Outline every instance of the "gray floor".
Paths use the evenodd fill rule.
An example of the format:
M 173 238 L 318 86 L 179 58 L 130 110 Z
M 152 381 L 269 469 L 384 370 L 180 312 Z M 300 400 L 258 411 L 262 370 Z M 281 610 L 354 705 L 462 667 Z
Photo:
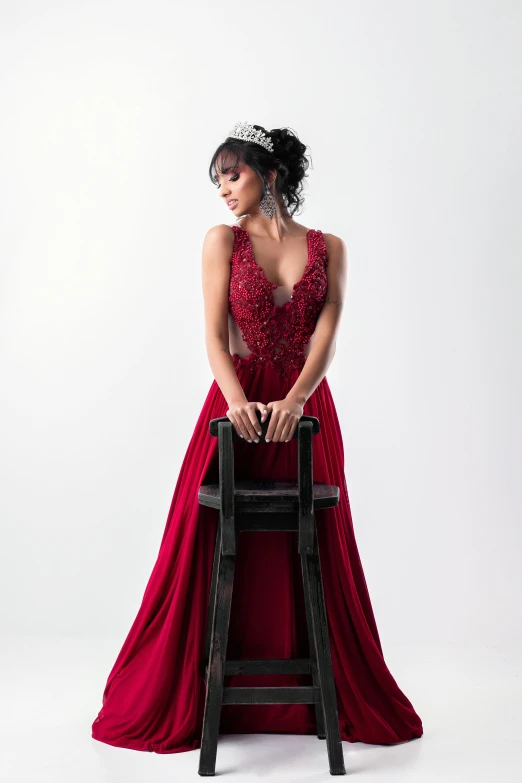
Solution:
M 420 740 L 389 747 L 343 742 L 347 773 L 362 781 L 443 781 L 520 783 L 522 776 L 522 648 L 511 649 L 466 647 L 453 648 L 389 647 L 385 647 L 385 658 L 396 679 L 423 719 L 425 734 Z M 162 755 L 115 748 L 91 739 L 90 726 L 100 707 L 103 684 L 119 649 L 120 639 L 49 639 L 23 638 L 2 640 L 0 686 L 2 696 L 0 758 L 0 778 L 11 783 L 52 781 L 56 783 L 98 783 L 113 782 L 170 783 L 201 779 L 197 773 L 199 751 Z M 330 780 L 325 743 L 311 736 L 265 735 L 223 735 L 218 746 L 216 776 L 242 781 L 257 780 L 264 774 L 269 780 L 302 781 L 309 783 Z

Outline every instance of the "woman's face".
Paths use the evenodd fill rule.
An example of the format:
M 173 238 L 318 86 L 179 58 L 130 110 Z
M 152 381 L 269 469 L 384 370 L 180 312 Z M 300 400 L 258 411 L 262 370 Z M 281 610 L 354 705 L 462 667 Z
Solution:
M 250 166 L 240 161 L 237 168 L 220 174 L 220 161 L 217 161 L 218 194 L 223 201 L 226 208 L 231 210 L 236 216 L 254 213 L 258 211 L 263 189 L 259 176 Z M 227 202 L 233 202 L 229 207 Z

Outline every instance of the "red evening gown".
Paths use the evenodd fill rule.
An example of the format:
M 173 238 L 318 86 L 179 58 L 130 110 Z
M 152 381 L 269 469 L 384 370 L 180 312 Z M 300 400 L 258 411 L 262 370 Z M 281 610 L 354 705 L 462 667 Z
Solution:
M 198 486 L 218 481 L 218 440 L 209 434 L 209 420 L 225 416 L 228 406 L 215 379 L 209 390 L 182 463 L 156 561 L 145 590 L 141 605 L 107 680 L 99 713 L 92 725 L 92 738 L 108 744 L 136 750 L 172 753 L 200 748 L 205 692 L 203 665 L 209 594 L 218 511 L 198 505 Z M 354 534 L 344 471 L 343 441 L 332 394 L 325 376 L 304 405 L 304 414 L 319 418 L 320 431 L 313 439 L 313 479 L 341 487 L 339 506 L 316 512 L 319 545 L 341 734 L 345 741 L 391 745 L 422 736 L 422 721 L 385 664 L 378 632 Z M 275 304 L 272 292 L 275 286 L 256 262 L 247 230 L 234 224 L 234 246 L 231 261 L 229 309 L 251 351 L 247 357 L 232 356 L 238 379 L 249 401 L 268 402 L 283 399 L 297 379 L 305 361 L 303 350 L 311 336 L 326 295 L 328 260 L 323 232 L 311 228 L 307 234 L 308 262 L 301 280 L 294 287 L 292 297 L 280 306 Z M 297 532 L 244 532 L 239 535 L 227 651 L 228 658 L 297 658 L 309 655 Z M 283 705 L 223 705 L 219 733 L 265 733 L 316 734 L 314 705 L 287 704 Z M 249 443 L 234 439 L 236 477 L 295 479 L 297 475 L 297 438 L 289 442 Z M 224 685 L 309 685 L 308 675 L 227 675 Z

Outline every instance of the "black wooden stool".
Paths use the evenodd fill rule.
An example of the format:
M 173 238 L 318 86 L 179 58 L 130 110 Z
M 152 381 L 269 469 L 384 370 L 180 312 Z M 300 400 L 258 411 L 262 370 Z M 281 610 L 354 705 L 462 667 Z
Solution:
M 222 704 L 314 704 L 318 737 L 326 740 L 331 775 L 346 774 L 340 732 L 318 547 L 315 510 L 333 507 L 339 504 L 339 487 L 312 481 L 312 435 L 319 432 L 319 419 L 302 415 L 293 436 L 298 438 L 298 481 L 235 480 L 233 439 L 240 439 L 227 416 L 210 420 L 210 434 L 219 438 L 219 484 L 200 486 L 198 494 L 199 503 L 219 510 L 210 593 L 204 668 L 206 691 L 199 768 L 199 775 L 214 775 Z M 253 660 L 226 660 L 226 654 L 236 554 L 237 536 L 240 531 L 298 531 L 298 549 L 301 559 L 310 657 L 305 659 Z M 300 674 L 311 673 L 313 685 L 290 687 L 224 687 L 224 676 L 232 674 Z M 264 442 L 270 419 L 260 425 L 262 434 L 252 448 L 259 447 Z

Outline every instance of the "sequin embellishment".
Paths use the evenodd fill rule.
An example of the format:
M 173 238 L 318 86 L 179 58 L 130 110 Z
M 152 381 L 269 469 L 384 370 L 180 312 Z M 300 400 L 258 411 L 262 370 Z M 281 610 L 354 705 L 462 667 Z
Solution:
M 324 236 L 320 230 L 309 229 L 307 233 L 308 259 L 302 278 L 294 285 L 291 298 L 281 305 L 275 304 L 272 290 L 280 287 L 268 279 L 264 270 L 255 259 L 248 230 L 233 224 L 234 238 L 229 289 L 229 311 L 241 332 L 243 339 L 251 352 L 245 358 L 233 353 L 234 366 L 247 366 L 253 370 L 260 365 L 270 365 L 278 369 L 281 376 L 290 369 L 302 369 L 306 359 L 304 349 L 313 334 L 318 317 L 324 303 L 328 284 L 326 270 L 328 260 Z

